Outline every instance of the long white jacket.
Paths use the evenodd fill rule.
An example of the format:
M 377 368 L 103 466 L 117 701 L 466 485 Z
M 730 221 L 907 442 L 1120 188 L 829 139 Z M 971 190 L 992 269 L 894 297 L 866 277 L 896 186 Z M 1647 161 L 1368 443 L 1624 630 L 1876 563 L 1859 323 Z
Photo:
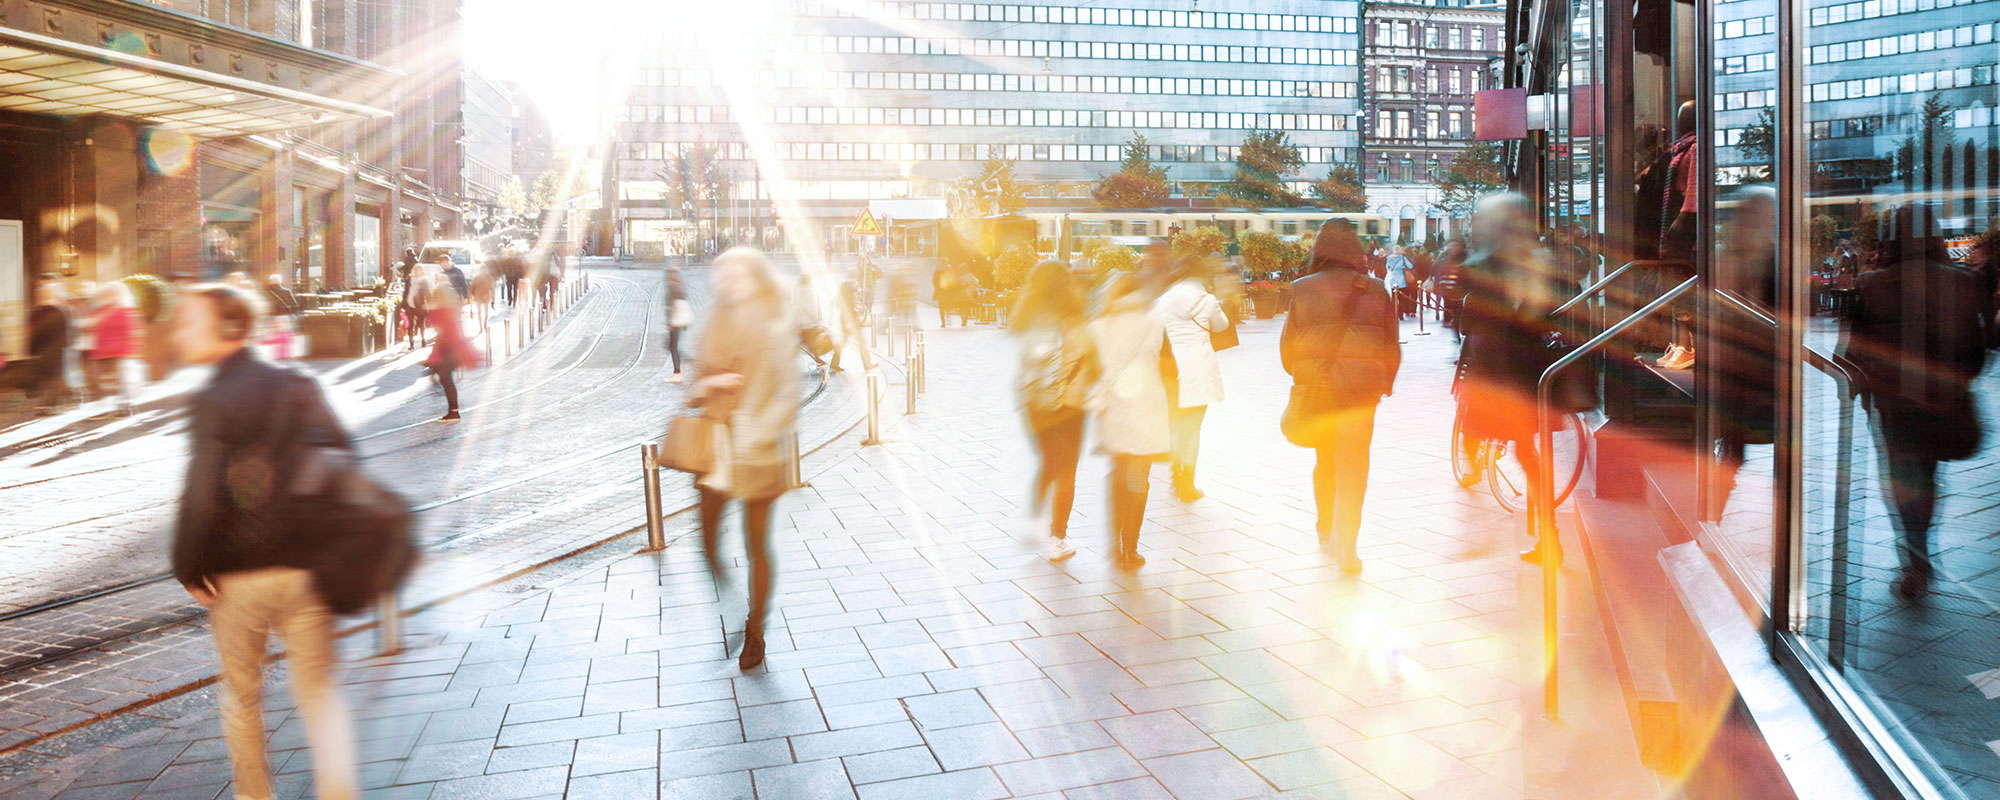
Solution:
M 1184 279 L 1170 286 L 1153 304 L 1150 315 L 1163 326 L 1178 372 L 1178 407 L 1183 408 L 1205 406 L 1224 399 L 1219 363 L 1210 338 L 1210 332 L 1225 330 L 1229 322 L 1218 301 L 1197 279 Z
M 1102 452 L 1127 455 L 1155 455 L 1169 451 L 1170 439 L 1166 390 L 1158 366 L 1162 328 L 1139 299 L 1129 295 L 1114 302 L 1098 318 L 1090 322 L 1086 329 L 1099 361 L 1099 380 L 1088 401 L 1089 410 L 1096 416 L 1096 443 Z

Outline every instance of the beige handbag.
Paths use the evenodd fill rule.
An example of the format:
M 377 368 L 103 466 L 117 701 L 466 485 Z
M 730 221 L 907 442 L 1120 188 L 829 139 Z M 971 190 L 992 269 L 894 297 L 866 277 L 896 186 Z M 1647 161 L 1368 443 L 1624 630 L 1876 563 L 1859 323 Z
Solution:
M 714 470 L 716 465 L 716 434 L 719 423 L 701 415 L 675 416 L 670 422 L 660 450 L 660 466 L 697 475 L 705 475 Z

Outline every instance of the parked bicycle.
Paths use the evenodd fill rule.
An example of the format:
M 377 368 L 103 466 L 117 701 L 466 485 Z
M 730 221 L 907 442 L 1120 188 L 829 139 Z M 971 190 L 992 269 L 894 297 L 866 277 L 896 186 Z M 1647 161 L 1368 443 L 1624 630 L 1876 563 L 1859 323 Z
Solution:
M 1467 440 L 1463 431 L 1465 408 L 1461 403 L 1457 408 L 1451 434 L 1451 464 L 1455 478 L 1461 487 L 1471 489 L 1484 478 L 1489 492 L 1498 504 L 1511 514 L 1526 508 L 1528 487 L 1526 470 L 1517 456 L 1512 442 L 1485 439 Z M 1559 478 L 1554 503 L 1558 506 L 1565 502 L 1579 482 L 1585 466 L 1590 440 L 1581 415 L 1574 413 L 1554 414 L 1554 474 Z M 1454 378 L 1451 394 L 1458 396 L 1465 377 L 1465 365 L 1461 360 Z

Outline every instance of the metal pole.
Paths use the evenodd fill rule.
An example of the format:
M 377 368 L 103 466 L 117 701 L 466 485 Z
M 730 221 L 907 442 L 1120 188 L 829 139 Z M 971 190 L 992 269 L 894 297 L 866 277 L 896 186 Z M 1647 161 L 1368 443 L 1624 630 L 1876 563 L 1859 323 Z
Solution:
M 394 655 L 400 652 L 400 611 L 398 599 L 394 590 L 380 594 L 378 601 L 378 656 L 387 656 Z
M 905 358 L 906 414 L 917 414 L 917 399 L 918 395 L 915 354 L 912 352 Z
M 507 354 L 510 358 L 515 349 L 512 323 L 512 319 L 503 320 L 503 333 L 502 340 L 507 350 Z
M 919 395 L 927 390 L 927 380 L 925 354 L 926 350 L 923 332 L 917 331 L 915 342 L 915 368 L 914 377 Z
M 641 444 L 640 448 L 648 540 L 648 545 L 640 552 L 656 552 L 664 549 L 665 545 L 663 525 L 659 467 L 659 444 Z
M 494 354 L 491 342 L 490 328 L 482 327 L 483 351 L 485 355 L 485 365 L 490 368 L 494 359 Z
M 784 474 L 785 486 L 789 489 L 805 486 L 802 477 L 800 448 L 796 428 L 787 428 L 783 433 L 779 442 L 784 461 L 785 475 Z
M 879 410 L 882 388 L 882 376 L 879 370 L 870 370 L 866 377 L 866 409 L 867 437 L 864 441 L 863 445 L 875 445 L 881 442 Z

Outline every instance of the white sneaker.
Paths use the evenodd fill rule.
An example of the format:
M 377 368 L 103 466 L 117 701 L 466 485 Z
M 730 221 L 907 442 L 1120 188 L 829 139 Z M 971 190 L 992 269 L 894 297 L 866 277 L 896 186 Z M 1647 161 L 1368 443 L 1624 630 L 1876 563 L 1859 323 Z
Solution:
M 1661 357 L 1654 362 L 1654 366 L 1667 367 L 1679 359 L 1684 348 L 1677 344 L 1671 344 Z
M 1074 555 L 1075 551 L 1065 538 L 1059 538 L 1051 537 L 1046 556 L 1047 560 L 1053 563 L 1062 561 Z

